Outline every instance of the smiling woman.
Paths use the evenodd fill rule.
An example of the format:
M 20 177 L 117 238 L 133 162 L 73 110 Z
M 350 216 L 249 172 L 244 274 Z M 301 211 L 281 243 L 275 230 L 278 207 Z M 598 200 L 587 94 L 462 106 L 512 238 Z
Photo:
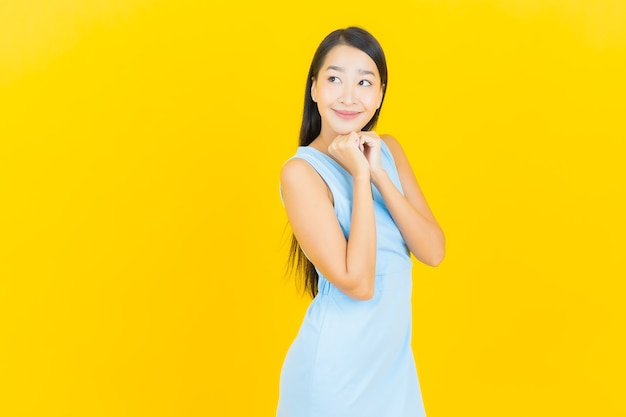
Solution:
M 319 46 L 310 68 L 305 93 L 305 109 L 297 154 L 285 163 L 281 175 L 283 202 L 294 233 L 291 259 L 303 274 L 306 287 L 314 298 L 283 365 L 277 416 L 282 417 L 339 417 L 362 416 L 416 417 L 425 416 L 411 345 L 411 261 L 409 251 L 425 264 L 438 265 L 445 254 L 443 233 L 428 206 L 399 143 L 391 136 L 380 137 L 372 130 L 377 122 L 387 85 L 387 68 L 382 48 L 373 36 L 361 28 L 352 27 L 332 32 Z

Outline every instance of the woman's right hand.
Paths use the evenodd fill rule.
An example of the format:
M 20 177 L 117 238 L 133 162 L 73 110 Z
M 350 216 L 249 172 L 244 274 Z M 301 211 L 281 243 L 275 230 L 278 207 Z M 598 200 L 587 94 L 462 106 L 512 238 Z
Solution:
M 353 177 L 362 176 L 369 176 L 369 163 L 363 152 L 364 146 L 364 140 L 355 132 L 351 132 L 350 134 L 337 136 L 329 146 L 328 151 L 332 157 L 344 167 Z

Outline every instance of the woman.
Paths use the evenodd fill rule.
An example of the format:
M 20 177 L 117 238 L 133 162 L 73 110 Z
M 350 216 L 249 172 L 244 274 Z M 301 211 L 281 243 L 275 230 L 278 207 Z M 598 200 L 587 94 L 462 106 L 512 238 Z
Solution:
M 306 288 L 314 297 L 295 340 L 289 350 L 282 369 L 277 417 L 413 417 L 425 415 L 411 347 L 411 262 L 409 251 L 420 261 L 433 266 L 438 265 L 444 257 L 444 236 L 425 200 L 400 144 L 391 136 L 379 136 L 371 130 L 376 124 L 387 86 L 387 70 L 383 49 L 372 35 L 360 28 L 351 27 L 330 33 L 319 46 L 313 58 L 307 79 L 303 120 L 300 135 L 300 145 L 295 156 L 285 163 L 281 172 L 281 190 L 286 213 L 294 234 L 291 260 L 304 275 Z

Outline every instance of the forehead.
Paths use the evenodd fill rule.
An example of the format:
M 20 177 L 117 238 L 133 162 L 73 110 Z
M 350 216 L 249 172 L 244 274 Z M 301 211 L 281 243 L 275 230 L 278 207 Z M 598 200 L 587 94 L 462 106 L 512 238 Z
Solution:
M 337 45 L 329 51 L 320 70 L 325 71 L 330 66 L 335 66 L 340 67 L 350 72 L 365 70 L 372 71 L 378 77 L 379 75 L 377 67 L 374 61 L 364 52 L 357 48 L 347 45 Z

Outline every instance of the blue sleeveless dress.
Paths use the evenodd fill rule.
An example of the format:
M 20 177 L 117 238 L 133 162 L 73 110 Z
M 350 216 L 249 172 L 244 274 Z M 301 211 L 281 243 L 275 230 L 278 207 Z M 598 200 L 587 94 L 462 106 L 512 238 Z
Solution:
M 364 301 L 354 300 L 343 293 L 320 274 L 318 284 L 319 293 L 311 302 L 297 336 L 289 349 L 281 371 L 277 417 L 421 417 L 425 416 L 411 345 L 411 310 L 412 264 L 407 247 L 379 192 L 373 187 L 376 224 L 377 246 L 375 293 L 372 299 Z M 352 179 L 349 173 L 330 157 L 311 147 L 299 147 L 294 157 L 303 159 L 313 166 L 329 187 L 334 199 L 334 208 L 344 235 L 349 236 L 352 205 Z M 401 190 L 400 180 L 391 154 L 386 144 L 382 142 L 382 164 L 395 185 Z

